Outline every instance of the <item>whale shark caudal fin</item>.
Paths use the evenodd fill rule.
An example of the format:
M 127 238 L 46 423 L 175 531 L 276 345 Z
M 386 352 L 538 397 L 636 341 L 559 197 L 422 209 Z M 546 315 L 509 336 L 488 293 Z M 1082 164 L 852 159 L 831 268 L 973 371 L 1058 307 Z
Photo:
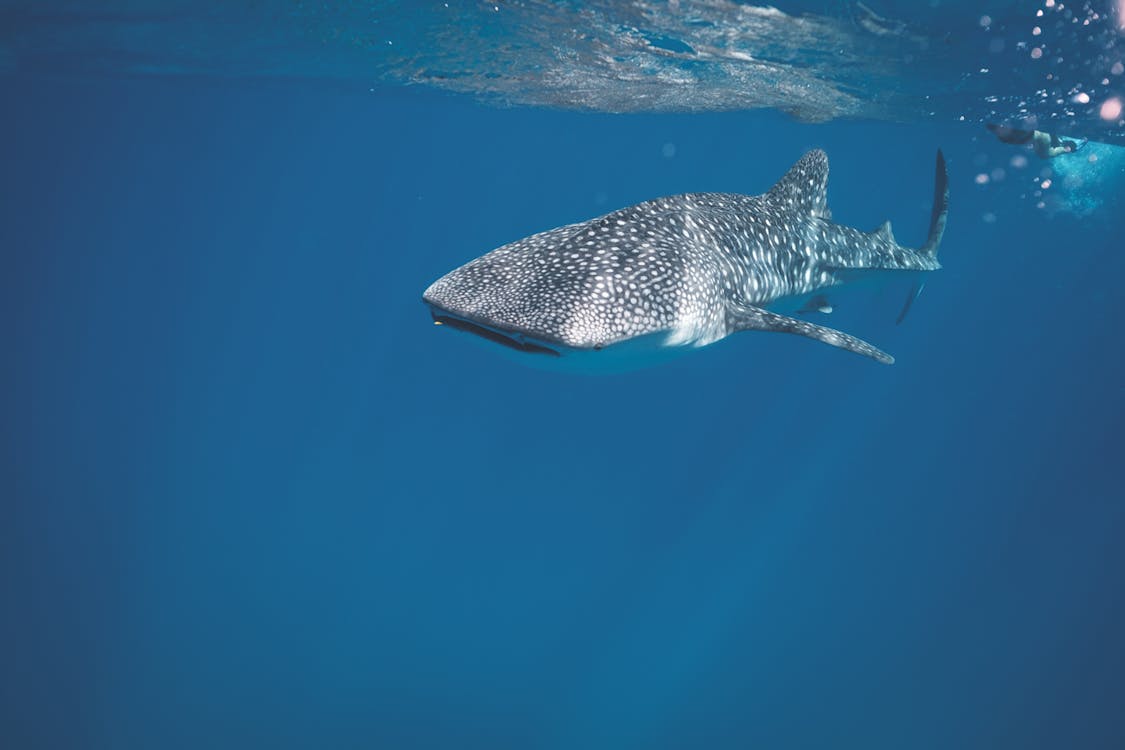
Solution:
M 884 364 L 894 364 L 893 357 L 862 340 L 837 330 L 775 313 L 748 304 L 734 303 L 728 309 L 728 324 L 732 331 L 758 330 L 790 333 L 806 336 L 871 358 Z
M 828 160 L 824 151 L 816 149 L 808 152 L 797 161 L 766 195 L 768 200 L 780 204 L 788 210 L 802 212 L 823 218 L 831 218 L 827 206 Z
M 924 282 L 918 281 L 913 284 L 901 310 L 895 321 L 896 325 L 901 324 L 911 308 L 914 302 L 920 294 L 924 286 Z
M 927 241 L 920 250 L 921 254 L 934 258 L 936 257 L 946 225 L 949 203 L 948 175 L 945 161 L 942 151 L 938 149 L 936 159 L 934 200 L 932 208 L 931 221 Z M 917 281 L 912 287 L 902 308 L 896 320 L 896 325 L 901 323 L 905 318 L 914 302 L 920 294 L 924 285 L 923 281 Z M 889 234 L 890 226 L 888 221 L 886 227 Z
M 949 195 L 948 176 L 945 159 L 940 148 L 936 154 L 935 188 L 930 227 L 926 243 L 919 251 L 923 254 L 932 257 L 936 257 L 945 228 L 947 219 L 949 203 Z

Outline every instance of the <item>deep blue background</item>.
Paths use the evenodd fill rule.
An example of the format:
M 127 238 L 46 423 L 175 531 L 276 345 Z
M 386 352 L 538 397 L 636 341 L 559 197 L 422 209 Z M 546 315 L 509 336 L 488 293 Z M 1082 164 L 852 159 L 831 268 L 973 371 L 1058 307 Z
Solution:
M 25 77 L 0 78 L 0 303 L 3 501 L 0 510 L 0 744 L 12 748 L 368 748 L 1125 747 L 1125 563 L 1121 420 L 1125 414 L 1120 181 L 1104 185 L 1110 208 L 1084 219 L 1037 210 L 1024 178 L 979 188 L 972 177 L 1012 154 L 968 128 L 796 124 L 775 113 L 621 117 L 489 108 L 416 89 L 356 93 L 293 83 L 270 86 L 175 79 L 97 81 Z M 837 221 L 869 229 L 890 217 L 902 242 L 920 244 L 928 221 L 934 147 L 949 155 L 953 195 L 943 263 L 903 326 L 892 325 L 901 299 L 877 294 L 870 310 L 836 312 L 832 322 L 892 352 L 892 368 L 798 337 L 743 334 L 659 368 L 598 379 L 524 369 L 459 333 L 432 327 L 419 296 L 429 281 L 474 256 L 518 237 L 663 194 L 695 190 L 764 191 L 809 146 L 825 147 L 833 163 L 829 200 Z

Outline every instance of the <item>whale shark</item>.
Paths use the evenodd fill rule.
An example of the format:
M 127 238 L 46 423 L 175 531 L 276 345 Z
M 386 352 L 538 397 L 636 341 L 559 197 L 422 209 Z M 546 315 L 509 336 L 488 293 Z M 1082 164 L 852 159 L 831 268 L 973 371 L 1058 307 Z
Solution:
M 768 192 L 757 195 L 721 193 L 689 193 L 654 199 L 589 220 L 538 233 L 488 252 L 439 278 L 422 294 L 435 324 L 468 332 L 536 359 L 582 360 L 581 369 L 616 369 L 623 363 L 645 364 L 668 355 L 706 346 L 742 331 L 771 331 L 802 335 L 892 365 L 892 356 L 853 335 L 808 321 L 803 315 L 831 313 L 835 294 L 840 288 L 887 275 L 911 279 L 912 287 L 899 316 L 900 322 L 921 290 L 924 275 L 941 267 L 936 257 L 948 216 L 948 176 L 942 151 L 937 151 L 934 198 L 927 239 L 919 249 L 902 246 L 895 240 L 889 220 L 870 233 L 833 222 L 827 204 L 828 158 L 823 150 L 813 150 L 803 155 Z

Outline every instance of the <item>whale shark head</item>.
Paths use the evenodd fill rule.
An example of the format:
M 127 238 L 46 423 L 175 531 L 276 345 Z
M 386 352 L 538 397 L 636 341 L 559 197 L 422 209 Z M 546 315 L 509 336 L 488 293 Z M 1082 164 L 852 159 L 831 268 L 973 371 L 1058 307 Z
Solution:
M 501 247 L 450 272 L 433 283 L 423 295 L 435 321 L 526 353 L 560 357 L 578 351 L 600 351 L 625 341 L 671 329 L 681 306 L 683 258 L 674 241 L 676 215 L 666 198 L 618 211 L 597 219 L 544 232 Z

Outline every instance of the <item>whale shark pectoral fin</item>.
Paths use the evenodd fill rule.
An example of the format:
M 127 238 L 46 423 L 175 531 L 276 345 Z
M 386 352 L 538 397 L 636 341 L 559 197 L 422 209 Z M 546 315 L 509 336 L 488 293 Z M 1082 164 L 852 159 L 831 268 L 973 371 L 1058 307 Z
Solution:
M 728 310 L 728 325 L 731 331 L 759 330 L 789 333 L 801 335 L 872 358 L 884 364 L 893 364 L 893 357 L 864 341 L 840 331 L 775 313 L 750 305 L 739 303 L 732 303 Z

